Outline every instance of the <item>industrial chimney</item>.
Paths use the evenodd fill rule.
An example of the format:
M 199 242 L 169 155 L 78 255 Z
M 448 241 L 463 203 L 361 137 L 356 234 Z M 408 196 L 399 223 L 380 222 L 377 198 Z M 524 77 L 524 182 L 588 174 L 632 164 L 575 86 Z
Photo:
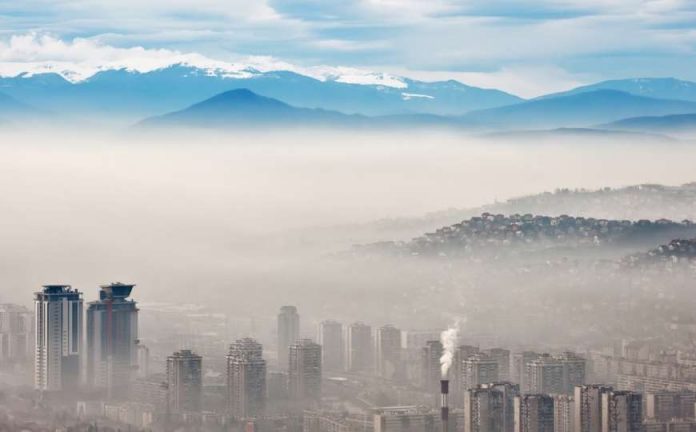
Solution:
M 449 412 L 448 396 L 449 392 L 449 382 L 447 379 L 443 379 L 440 381 L 441 385 L 441 414 L 442 432 L 448 432 Z

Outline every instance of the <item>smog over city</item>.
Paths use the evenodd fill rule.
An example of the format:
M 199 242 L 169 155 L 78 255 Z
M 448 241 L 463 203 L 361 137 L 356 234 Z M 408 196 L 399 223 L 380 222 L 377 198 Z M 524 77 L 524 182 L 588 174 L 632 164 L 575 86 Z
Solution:
M 696 432 L 696 79 L 694 31 L 696 10 L 688 1 L 439 1 L 195 2 L 0 2 L 0 406 L 0 431 L 481 432 Z

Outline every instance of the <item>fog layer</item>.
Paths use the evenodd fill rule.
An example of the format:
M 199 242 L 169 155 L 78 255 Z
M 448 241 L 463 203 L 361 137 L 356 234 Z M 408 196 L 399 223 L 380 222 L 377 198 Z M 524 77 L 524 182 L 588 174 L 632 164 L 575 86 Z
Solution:
M 141 301 L 187 301 L 271 316 L 283 302 L 319 304 L 340 300 L 350 289 L 369 295 L 362 287 L 349 287 L 350 264 L 328 264 L 322 256 L 369 240 L 362 231 L 360 236 L 312 228 L 359 224 L 381 219 L 417 215 L 452 207 L 473 207 L 516 196 L 564 187 L 594 188 L 644 183 L 680 184 L 694 180 L 696 148 L 684 143 L 612 141 L 575 139 L 568 136 L 539 143 L 480 139 L 436 132 L 377 134 L 282 132 L 229 135 L 206 135 L 188 132 L 182 135 L 88 135 L 46 131 L 34 133 L 5 133 L 0 136 L 0 239 L 0 271 L 5 287 L 0 292 L 0 302 L 29 303 L 32 291 L 46 283 L 70 283 L 94 296 L 98 284 L 117 280 L 139 284 L 134 296 Z M 398 278 L 381 275 L 381 283 L 398 289 Z

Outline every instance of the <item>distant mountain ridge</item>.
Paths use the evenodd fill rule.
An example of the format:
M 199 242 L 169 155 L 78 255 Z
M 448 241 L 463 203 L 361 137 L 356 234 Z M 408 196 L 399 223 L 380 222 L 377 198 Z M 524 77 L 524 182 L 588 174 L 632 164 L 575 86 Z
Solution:
M 264 96 L 274 98 L 299 107 L 333 110 L 349 114 L 358 113 L 366 115 L 387 115 L 413 113 L 424 113 L 440 115 L 459 115 L 472 110 L 512 104 L 523 100 L 519 97 L 497 90 L 468 86 L 455 81 L 436 82 L 432 83 L 403 79 L 403 88 L 380 85 L 353 84 L 335 81 L 322 81 L 292 72 L 282 71 L 233 75 L 216 74 L 204 69 L 182 65 L 175 65 L 146 73 L 134 72 L 122 69 L 102 71 L 83 81 L 73 83 L 57 74 L 22 75 L 9 78 L 0 78 L 0 91 L 38 107 L 71 112 L 121 116 L 132 122 L 147 117 L 177 110 L 230 90 L 245 88 Z
M 631 117 L 692 113 L 696 113 L 696 102 L 649 98 L 615 90 L 596 90 L 533 100 L 509 106 L 472 112 L 463 117 L 467 122 L 492 127 L 496 126 L 513 129 L 575 128 L 602 123 L 607 123 Z
M 608 80 L 593 84 L 582 86 L 566 91 L 543 96 L 536 99 L 542 99 L 573 95 L 600 90 L 615 90 L 639 96 L 649 97 L 659 99 L 670 99 L 696 102 L 696 83 L 672 78 L 636 78 L 630 79 Z
M 687 131 L 696 131 L 696 113 L 692 114 L 679 114 L 663 116 L 657 116 L 635 117 L 624 119 L 601 126 L 601 127 L 615 130 L 636 131 L 640 132 L 645 131 L 672 132 Z
M 273 125 L 289 127 L 303 125 L 331 125 L 335 126 L 358 125 L 367 121 L 366 117 L 355 115 L 351 116 L 332 111 L 294 107 L 278 100 L 262 96 L 246 89 L 239 89 L 225 92 L 182 110 L 147 119 L 139 123 L 139 127 L 187 127 L 224 128 L 228 127 L 243 128 L 261 125 Z
M 507 215 L 484 213 L 449 226 L 445 226 L 406 242 L 383 242 L 355 247 L 358 253 L 384 253 L 408 256 L 485 257 L 495 258 L 534 254 L 542 256 L 555 256 L 560 253 L 580 256 L 588 249 L 640 249 L 682 237 L 696 235 L 696 225 L 689 221 L 675 222 L 664 219 L 653 221 L 646 220 L 634 221 L 589 218 L 564 215 L 554 216 L 524 214 Z
M 316 109 L 366 117 L 383 117 L 381 124 L 421 126 L 453 126 L 475 132 L 540 130 L 555 134 L 575 129 L 575 133 L 589 134 L 587 129 L 632 118 L 692 114 L 696 113 L 696 83 L 668 78 L 660 79 L 650 78 L 606 81 L 530 100 L 526 100 L 498 90 L 473 87 L 455 81 L 427 82 L 391 76 L 352 77 L 353 83 L 346 82 L 341 76 L 319 79 L 298 73 L 286 71 L 261 72 L 251 69 L 229 71 L 177 64 L 148 72 L 137 72 L 124 69 L 103 70 L 86 79 L 73 82 L 56 73 L 39 73 L 0 78 L 0 92 L 25 105 L 46 113 L 60 113 L 61 120 L 83 123 L 87 120 L 125 126 L 147 118 L 181 110 L 231 90 L 247 89 L 261 96 L 276 99 L 297 108 Z M 645 127 L 633 131 L 638 133 L 660 134 Z M 608 129 L 619 130 L 612 125 Z

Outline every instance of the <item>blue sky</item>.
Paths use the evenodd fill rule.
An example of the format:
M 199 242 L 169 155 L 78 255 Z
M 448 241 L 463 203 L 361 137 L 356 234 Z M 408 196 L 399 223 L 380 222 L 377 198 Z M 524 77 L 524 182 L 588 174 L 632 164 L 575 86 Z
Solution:
M 696 0 L 213 0 L 0 0 L 0 62 L 17 63 L 55 58 L 64 62 L 84 60 L 86 55 L 94 55 L 95 46 L 112 53 L 122 48 L 142 47 L 147 50 L 186 53 L 194 52 L 215 59 L 234 61 L 250 56 L 265 56 L 308 67 L 321 65 L 348 66 L 427 79 L 455 78 L 471 84 L 499 88 L 530 96 L 597 80 L 628 77 L 669 76 L 696 81 Z M 20 49 L 11 45 L 12 37 L 28 35 L 39 41 L 43 35 L 64 43 L 64 47 L 56 52 L 50 42 Z

